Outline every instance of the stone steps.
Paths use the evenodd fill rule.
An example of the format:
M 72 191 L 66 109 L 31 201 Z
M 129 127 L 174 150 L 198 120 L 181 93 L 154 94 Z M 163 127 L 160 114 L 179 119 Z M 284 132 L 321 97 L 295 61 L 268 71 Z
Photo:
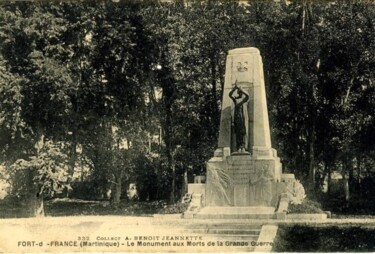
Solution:
M 275 219 L 275 207 L 269 207 L 265 206 L 261 207 L 226 207 L 212 206 L 208 206 L 203 208 L 196 214 L 194 214 L 194 218 L 199 219 L 257 219 Z
M 185 228 L 184 232 L 193 235 L 197 235 L 202 236 L 205 242 L 211 241 L 216 243 L 219 251 L 222 246 L 222 251 L 229 252 L 249 252 L 254 251 L 255 247 L 254 246 L 258 239 L 261 231 L 261 225 L 228 223 L 222 224 L 191 224 Z
M 208 214 L 210 215 L 204 214 L 198 214 L 200 213 L 194 215 L 195 220 L 196 219 L 255 219 L 253 220 L 260 219 L 276 219 L 275 214 Z
M 249 241 L 247 240 L 255 241 L 258 239 L 259 235 L 248 235 L 232 234 L 234 235 L 227 234 L 223 234 L 207 233 L 209 234 L 204 234 L 205 238 L 221 238 L 222 240 L 231 241 Z
M 206 228 L 213 229 L 223 229 L 247 230 L 260 231 L 262 227 L 262 224 L 254 224 L 254 222 L 248 223 L 245 222 L 240 224 L 240 223 L 234 221 L 233 223 L 229 222 L 222 223 L 217 221 L 215 222 L 210 222 L 212 223 L 206 222 L 195 222 L 186 226 L 185 227 L 185 228 L 190 229 L 204 229 L 202 228 L 208 229 Z
M 191 232 L 199 234 L 221 234 L 246 235 L 253 235 L 258 236 L 260 232 L 260 230 L 253 230 L 235 229 L 219 229 L 209 228 L 205 229 L 201 228 L 203 229 L 192 229 Z

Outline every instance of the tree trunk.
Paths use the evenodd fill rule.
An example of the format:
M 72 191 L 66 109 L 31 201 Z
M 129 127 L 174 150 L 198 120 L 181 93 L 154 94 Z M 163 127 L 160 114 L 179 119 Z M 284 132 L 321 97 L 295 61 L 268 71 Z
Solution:
M 82 183 L 84 180 L 84 175 L 85 177 L 84 172 L 84 166 L 82 156 L 80 159 L 80 167 L 81 171 L 80 180 Z
M 168 168 L 172 177 L 172 187 L 170 195 L 170 201 L 174 201 L 175 191 L 175 168 L 173 155 L 174 151 L 173 150 L 175 145 L 174 134 L 174 122 L 173 107 L 176 97 L 176 92 L 175 81 L 172 75 L 172 71 L 169 67 L 168 52 L 167 48 L 163 48 L 161 54 L 163 55 L 161 56 L 162 66 L 166 66 L 160 71 L 162 88 L 162 97 L 164 110 L 163 111 L 164 118 L 162 122 L 163 134 L 165 146 L 165 155 L 167 160 Z
M 122 188 L 122 173 L 120 172 L 116 177 L 115 182 L 112 183 L 112 197 L 111 195 L 112 206 L 116 208 L 119 206 L 121 198 Z
M 173 143 L 174 143 L 173 136 L 173 127 L 172 105 L 171 101 L 173 100 L 171 95 L 170 101 L 166 104 L 166 124 L 164 130 L 164 136 L 166 156 L 170 172 L 172 179 L 172 183 L 170 195 L 170 202 L 174 204 L 175 196 L 175 177 L 176 179 L 175 172 L 174 150 Z
M 348 180 L 350 191 L 352 194 L 355 189 L 354 186 L 355 188 L 354 184 L 355 186 L 354 175 L 354 169 L 352 163 L 349 163 L 349 178 Z
M 26 199 L 27 210 L 29 214 L 29 216 L 34 217 L 44 217 L 44 208 L 43 195 L 41 192 L 39 187 L 34 182 L 34 177 L 36 173 L 36 171 L 32 170 L 28 170 L 28 187 L 29 185 L 27 196 L 26 194 L 27 201 Z
M 34 200 L 31 202 L 33 202 L 32 206 L 33 212 L 33 216 L 36 217 L 44 217 L 45 213 L 44 212 L 44 204 L 43 195 L 41 193 L 37 193 L 35 196 Z
M 185 169 L 183 176 L 183 185 L 181 189 L 181 197 L 182 197 L 187 193 L 188 189 L 187 169 Z
M 361 179 L 361 157 L 359 154 L 357 157 L 357 167 L 358 173 L 357 178 L 358 176 L 357 180 L 358 190 L 359 195 L 362 196 Z
M 225 69 L 223 65 L 220 65 L 219 61 L 218 64 L 219 77 L 220 81 L 221 93 L 221 98 L 223 98 L 224 90 L 225 79 L 224 78 Z
M 77 146 L 76 137 L 76 133 L 74 130 L 72 133 L 72 141 L 69 150 L 69 158 L 67 174 L 68 172 L 68 178 L 67 182 L 69 185 L 72 181 L 75 169 L 75 164 L 77 156 L 77 151 L 76 153 Z M 69 190 L 67 187 L 64 192 L 66 197 L 69 197 Z
M 343 181 L 344 189 L 345 201 L 348 202 L 349 202 L 350 198 L 350 192 L 348 180 L 346 176 L 345 175 L 344 173 L 343 175 Z
M 327 192 L 330 196 L 331 192 L 331 188 L 332 190 L 331 186 L 331 182 L 332 174 L 331 170 L 328 170 L 327 174 L 328 172 L 327 187 Z
M 330 183 L 331 173 L 329 168 L 327 164 L 327 163 L 324 162 L 324 172 L 323 185 L 326 184 L 326 190 L 325 190 L 327 194 L 330 194 Z M 327 180 L 326 178 L 327 176 Z
M 114 201 L 113 203 L 115 207 L 118 207 L 119 203 L 120 205 L 121 194 L 122 188 L 122 184 L 120 180 L 115 186 Z
M 173 204 L 175 203 L 175 192 L 176 178 L 175 161 L 174 156 L 174 152 L 172 152 L 171 160 L 172 174 L 172 183 L 170 197 L 170 203 Z
M 27 203 L 29 210 L 29 212 L 30 216 L 35 217 L 44 217 L 44 212 L 43 191 L 38 184 L 34 182 L 34 179 L 38 172 L 34 169 L 28 169 L 27 172 L 28 181 L 27 184 L 28 185 L 27 190 L 28 190 L 27 197 Z M 44 144 L 44 135 L 40 134 L 37 142 L 35 145 L 36 151 L 36 153 L 37 157 Z M 42 133 L 42 130 L 38 132 Z
M 76 135 L 75 132 L 73 132 L 72 143 L 70 147 L 70 155 L 68 169 L 69 178 L 72 178 L 74 174 L 76 158 L 77 156 L 76 148 L 77 149 Z
M 347 206 L 349 205 L 350 195 L 350 191 L 348 179 L 346 175 L 346 171 L 347 172 L 349 167 L 349 163 L 348 159 L 345 159 L 343 162 L 343 168 L 342 172 L 343 182 L 344 191 L 345 201 L 347 202 Z
M 315 153 L 314 149 L 315 137 L 315 122 L 312 127 L 310 135 L 309 148 L 309 174 L 310 190 L 311 192 L 315 192 L 316 185 L 315 180 L 315 176 L 316 172 L 315 167 Z
M 213 55 L 211 58 L 211 79 L 212 87 L 213 101 L 215 102 L 215 106 L 217 103 L 217 84 L 216 75 L 217 77 L 216 70 L 216 63 Z
M 302 22 L 301 26 L 302 36 L 304 33 L 306 22 L 306 4 L 307 3 L 303 2 L 302 7 Z
M 161 178 L 162 172 L 162 168 L 161 154 L 161 150 L 160 148 L 162 147 L 163 133 L 162 127 L 159 127 L 159 135 L 158 154 L 158 159 L 157 163 L 156 172 L 157 180 L 156 178 L 157 187 L 156 189 L 157 193 L 156 197 L 158 200 L 162 199 L 162 194 L 163 192 L 160 187 L 159 189 L 158 186 L 162 186 L 161 182 L 162 176 Z

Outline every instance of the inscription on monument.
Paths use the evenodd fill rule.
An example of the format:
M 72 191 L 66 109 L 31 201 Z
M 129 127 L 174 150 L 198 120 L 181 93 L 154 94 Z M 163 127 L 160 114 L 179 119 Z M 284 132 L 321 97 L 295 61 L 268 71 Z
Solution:
M 232 173 L 232 175 L 233 183 L 237 183 L 239 184 L 243 183 L 245 184 L 249 183 L 250 179 L 250 174 L 247 172 L 236 172 Z

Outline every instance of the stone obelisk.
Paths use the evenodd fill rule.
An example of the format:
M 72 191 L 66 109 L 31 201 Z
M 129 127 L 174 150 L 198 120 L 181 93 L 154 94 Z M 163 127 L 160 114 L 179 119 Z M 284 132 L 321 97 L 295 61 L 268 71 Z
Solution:
M 255 48 L 240 48 L 229 51 L 226 62 L 225 84 L 223 94 L 218 147 L 213 158 L 208 161 L 207 166 L 206 197 L 206 206 L 276 206 L 277 200 L 277 184 L 280 180 L 281 174 L 281 164 L 275 149 L 272 149 L 263 71 L 263 64 L 259 50 Z M 241 108 L 243 117 L 244 127 L 245 132 L 244 136 L 243 149 L 238 150 L 235 137 L 236 133 L 236 122 L 234 118 L 235 98 L 240 98 L 246 93 L 246 101 Z
M 233 103 L 229 97 L 229 93 L 233 85 L 236 81 L 242 89 L 246 91 L 250 97 L 245 111 L 248 113 L 246 126 L 248 135 L 247 138 L 247 145 L 246 149 L 253 155 L 272 155 L 272 150 L 270 136 L 270 131 L 263 73 L 262 59 L 258 49 L 254 48 L 241 48 L 229 51 L 226 63 L 226 72 L 221 115 L 220 129 L 218 145 L 219 148 L 231 148 L 231 134 Z

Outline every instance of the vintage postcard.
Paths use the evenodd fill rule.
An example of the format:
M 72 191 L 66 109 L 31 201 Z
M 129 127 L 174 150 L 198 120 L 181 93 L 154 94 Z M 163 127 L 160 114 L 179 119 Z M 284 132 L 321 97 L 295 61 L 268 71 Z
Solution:
M 157 252 L 202 253 L 273 252 L 375 252 L 375 159 L 375 4 L 371 1 L 303 1 L 291 0 L 207 1 L 197 0 L 9 1 L 0 1 L 0 253 L 107 253 Z

